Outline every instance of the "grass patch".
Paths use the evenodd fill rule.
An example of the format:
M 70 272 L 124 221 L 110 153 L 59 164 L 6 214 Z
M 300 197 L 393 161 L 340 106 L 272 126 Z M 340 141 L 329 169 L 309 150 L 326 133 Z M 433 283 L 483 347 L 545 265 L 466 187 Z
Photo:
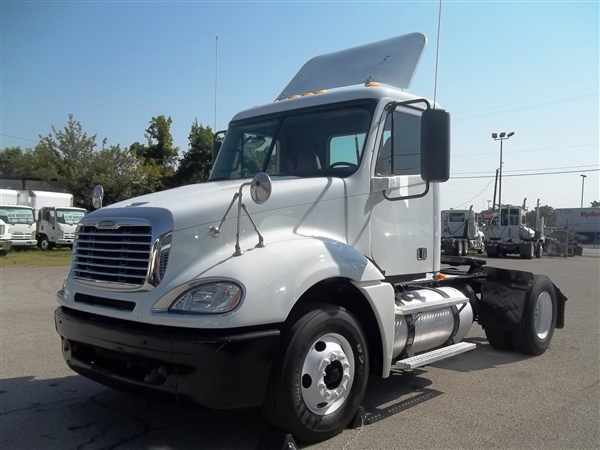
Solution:
M 48 251 L 42 251 L 38 249 L 30 249 L 14 250 L 14 248 L 5 256 L 0 256 L 0 267 L 14 267 L 18 266 L 41 267 L 56 267 L 69 265 L 71 257 L 71 249 L 67 248 L 55 249 Z

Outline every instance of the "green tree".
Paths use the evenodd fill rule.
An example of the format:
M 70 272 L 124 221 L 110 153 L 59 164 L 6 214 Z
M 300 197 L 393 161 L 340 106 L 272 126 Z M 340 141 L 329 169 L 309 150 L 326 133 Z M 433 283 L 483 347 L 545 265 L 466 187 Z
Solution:
M 159 115 L 151 119 L 148 127 L 146 128 L 145 133 L 147 144 L 143 145 L 136 142 L 131 147 L 138 157 L 147 163 L 155 164 L 164 169 L 172 168 L 177 164 L 178 148 L 174 146 L 173 138 L 171 132 L 172 119 L 163 115 Z
M 213 130 L 208 126 L 202 126 L 196 119 L 192 124 L 188 137 L 189 147 L 181 160 L 177 170 L 173 178 L 173 185 L 180 185 L 203 182 L 207 181 L 212 163 Z
M 30 149 L 22 149 L 19 147 L 9 147 L 0 151 L 0 174 L 6 177 L 25 177 L 30 176 L 31 172 L 32 172 L 33 160 Z
M 594 208 L 600 208 L 600 201 L 592 201 L 591 203 L 591 207 Z
M 73 115 L 69 115 L 66 125 L 62 129 L 58 129 L 53 126 L 51 132 L 46 136 L 41 136 L 40 141 L 34 151 L 34 175 L 38 175 L 43 179 L 55 178 L 65 189 L 74 194 L 76 204 L 85 204 L 93 185 L 94 166 L 93 162 L 97 146 L 96 135 L 89 135 L 84 131 L 80 122 L 76 120 Z
M 540 206 L 540 217 L 544 217 L 544 222 L 546 226 L 553 226 L 554 222 L 554 208 L 548 205 Z M 531 227 L 535 226 L 536 214 L 535 208 L 526 213 L 526 223 Z

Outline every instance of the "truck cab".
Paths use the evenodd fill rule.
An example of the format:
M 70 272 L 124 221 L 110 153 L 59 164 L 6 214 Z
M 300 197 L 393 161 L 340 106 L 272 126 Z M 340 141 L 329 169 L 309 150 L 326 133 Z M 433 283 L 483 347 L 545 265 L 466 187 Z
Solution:
M 520 206 L 508 205 L 502 205 L 492 219 L 486 230 L 486 251 L 488 255 L 492 257 L 510 254 L 519 254 L 522 258 L 529 259 L 536 257 L 541 257 L 543 249 L 543 233 L 537 232 L 526 225 L 525 217 L 526 209 Z
M 4 256 L 10 251 L 11 245 L 11 236 L 9 232 L 9 227 L 4 221 L 0 219 L 0 256 Z
M 365 394 L 369 376 L 388 378 L 392 370 L 407 371 L 475 349 L 476 343 L 462 341 L 476 320 L 485 327 L 491 343 L 499 349 L 514 341 L 515 350 L 536 355 L 547 350 L 555 328 L 563 326 L 565 296 L 545 277 L 499 269 L 487 270 L 482 261 L 453 257 L 447 264 L 472 266 L 468 272 L 441 266 L 439 185 L 449 178 L 450 115 L 424 98 L 405 92 L 426 40 L 422 34 L 416 33 L 318 57 L 307 62 L 274 102 L 239 112 L 231 121 L 208 182 L 153 193 L 103 207 L 85 216 L 78 225 L 71 267 L 57 298 L 55 321 L 65 362 L 76 372 L 103 383 L 142 387 L 190 398 L 206 407 L 223 409 L 262 405 L 267 421 L 305 442 L 316 442 L 337 434 L 354 419 Z M 534 309 L 544 312 L 534 324 Z M 499 307 L 509 301 L 514 307 Z
M 38 211 L 37 232 L 37 236 L 38 246 L 43 250 L 49 250 L 56 246 L 72 246 L 75 238 L 76 228 L 80 221 L 85 215 L 87 211 L 83 208 L 67 207 L 43 207 Z
M 447 255 L 459 255 L 466 256 L 472 250 L 483 253 L 484 247 L 484 233 L 479 229 L 478 218 L 472 207 L 468 210 L 445 210 L 441 212 L 442 240 L 442 252 Z
M 10 241 L 13 248 L 32 248 L 36 246 L 37 242 L 35 233 L 36 225 L 34 217 L 34 212 L 32 208 L 27 206 L 9 205 L 0 205 L 0 218 L 4 223 L 8 225 L 8 232 L 11 236 Z

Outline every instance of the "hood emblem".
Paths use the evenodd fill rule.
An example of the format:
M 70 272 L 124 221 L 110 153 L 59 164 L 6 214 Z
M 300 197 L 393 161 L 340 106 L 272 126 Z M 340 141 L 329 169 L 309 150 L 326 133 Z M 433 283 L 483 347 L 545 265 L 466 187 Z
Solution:
M 118 228 L 118 226 L 114 221 L 106 220 L 104 221 L 102 221 L 97 224 L 97 228 L 108 229 L 114 228 Z

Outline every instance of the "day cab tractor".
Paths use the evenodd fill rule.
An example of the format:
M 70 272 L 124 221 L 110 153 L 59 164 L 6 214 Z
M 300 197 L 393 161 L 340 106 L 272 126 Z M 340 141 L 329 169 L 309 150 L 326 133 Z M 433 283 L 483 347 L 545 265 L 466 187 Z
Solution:
M 444 255 L 450 255 L 467 256 L 471 250 L 479 253 L 483 253 L 485 245 L 485 238 L 484 234 L 479 228 L 477 217 L 471 205 L 470 210 L 445 210 L 441 212 L 441 221 L 442 233 L 441 250 Z
M 510 254 L 516 254 L 525 259 L 540 258 L 543 253 L 544 242 L 542 230 L 533 230 L 525 224 L 525 218 L 526 210 L 519 206 L 503 205 L 486 228 L 485 234 L 486 240 L 485 248 L 486 252 L 489 257 L 501 257 Z
M 157 390 L 193 400 L 209 408 L 222 409 L 261 406 L 267 421 L 304 442 L 318 442 L 337 434 L 357 418 L 370 376 L 388 378 L 393 371 L 408 371 L 476 349 L 476 343 L 464 340 L 475 322 L 483 327 L 492 347 L 538 356 L 549 348 L 555 329 L 564 327 L 565 297 L 547 276 L 486 266 L 483 261 L 456 256 L 441 257 L 440 185 L 449 178 L 450 144 L 450 115 L 429 100 L 405 92 L 425 44 L 425 36 L 415 33 L 310 59 L 273 102 L 237 113 L 232 119 L 207 182 L 152 193 L 103 207 L 85 216 L 78 225 L 70 270 L 57 296 L 56 325 L 66 363 L 76 372 L 105 384 Z

